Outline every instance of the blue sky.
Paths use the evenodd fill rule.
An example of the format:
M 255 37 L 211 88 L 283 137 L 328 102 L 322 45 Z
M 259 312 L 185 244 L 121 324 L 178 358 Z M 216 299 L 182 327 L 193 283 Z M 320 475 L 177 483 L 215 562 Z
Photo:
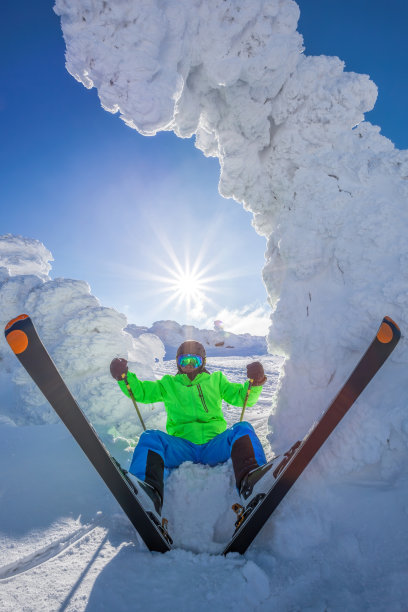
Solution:
M 10 233 L 38 239 L 50 249 L 55 259 L 51 275 L 86 280 L 102 303 L 127 314 L 130 322 L 146 326 L 159 319 L 174 319 L 182 323 L 197 322 L 187 310 L 185 301 L 166 303 L 167 294 L 156 291 L 164 285 L 157 277 L 169 276 L 162 264 L 175 268 L 170 255 L 171 249 L 183 268 L 188 252 L 191 260 L 202 255 L 201 268 L 208 266 L 205 276 L 215 277 L 209 285 L 218 291 L 209 294 L 214 303 L 205 305 L 209 320 L 222 309 L 239 311 L 249 304 L 254 306 L 266 303 L 266 293 L 261 278 L 265 246 L 264 238 L 257 236 L 251 226 L 251 215 L 235 202 L 221 198 L 217 191 L 219 168 L 217 160 L 205 158 L 194 146 L 193 140 L 181 140 L 166 132 L 153 138 L 143 137 L 101 107 L 95 90 L 88 91 L 68 74 L 64 66 L 64 46 L 58 18 L 52 11 L 53 1 L 23 0 L 3 6 L 0 33 L 2 76 L 0 83 L 0 234 Z M 368 120 L 382 127 L 382 132 L 400 148 L 408 148 L 408 131 L 406 117 L 408 98 L 406 73 L 408 6 L 403 0 L 357 0 L 342 2 L 331 0 L 301 0 L 300 31 L 304 36 L 307 55 L 337 55 L 346 62 L 346 69 L 369 74 L 380 89 L 376 108 L 366 116 Z

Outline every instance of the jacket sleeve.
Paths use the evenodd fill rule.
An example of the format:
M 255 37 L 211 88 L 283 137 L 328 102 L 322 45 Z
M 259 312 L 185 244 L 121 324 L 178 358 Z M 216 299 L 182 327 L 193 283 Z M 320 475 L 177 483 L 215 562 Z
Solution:
M 229 382 L 228 380 L 222 372 L 220 372 L 220 387 L 221 397 L 228 403 L 234 406 L 243 407 L 245 399 L 250 382 L 248 380 L 243 384 Z M 248 407 L 254 406 L 258 400 L 262 390 L 262 386 L 253 386 L 250 391 L 247 404 Z
M 163 388 L 160 381 L 140 381 L 134 373 L 128 372 L 127 379 L 136 401 L 147 404 L 163 401 L 164 400 L 163 393 Z M 120 389 L 130 398 L 130 395 L 128 390 L 124 381 L 118 381 Z

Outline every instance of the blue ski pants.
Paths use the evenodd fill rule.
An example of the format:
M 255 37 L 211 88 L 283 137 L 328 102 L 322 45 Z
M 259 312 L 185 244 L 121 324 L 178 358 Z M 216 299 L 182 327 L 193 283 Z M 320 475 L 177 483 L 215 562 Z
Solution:
M 138 444 L 135 449 L 129 471 L 133 475 L 155 487 L 163 498 L 163 486 L 164 470 L 176 468 L 186 461 L 214 466 L 231 458 L 233 463 L 237 487 L 247 472 L 267 462 L 263 448 L 251 424 L 244 421 L 234 425 L 204 444 L 198 445 L 182 438 L 173 436 L 158 430 L 146 430 L 141 436 Z

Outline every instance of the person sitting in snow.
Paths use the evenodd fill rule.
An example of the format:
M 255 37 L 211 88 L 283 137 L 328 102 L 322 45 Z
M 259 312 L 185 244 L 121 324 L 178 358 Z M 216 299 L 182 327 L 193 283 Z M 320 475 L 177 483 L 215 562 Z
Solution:
M 111 362 L 110 371 L 124 393 L 130 397 L 125 381 L 127 380 L 136 401 L 147 404 L 164 401 L 167 414 L 166 433 L 159 430 L 147 430 L 143 432 L 135 449 L 129 471 L 130 479 L 143 490 L 141 501 L 147 511 L 151 511 L 157 518 L 161 516 L 164 488 L 164 468 L 178 468 L 185 460 L 213 466 L 228 460 L 231 456 L 238 492 L 248 502 L 255 494 L 256 484 L 263 475 L 262 467 L 266 462 L 264 450 L 251 424 L 242 420 L 228 429 L 222 410 L 222 399 L 234 406 L 243 407 L 248 394 L 247 405 L 252 406 L 256 403 L 267 379 L 262 364 L 256 361 L 247 366 L 248 381 L 244 384 L 231 383 L 221 371 L 210 373 L 206 368 L 206 354 L 202 343 L 190 340 L 181 344 L 177 351 L 177 374 L 167 375 L 156 381 L 140 381 L 134 373 L 129 372 L 126 359 L 116 358 Z

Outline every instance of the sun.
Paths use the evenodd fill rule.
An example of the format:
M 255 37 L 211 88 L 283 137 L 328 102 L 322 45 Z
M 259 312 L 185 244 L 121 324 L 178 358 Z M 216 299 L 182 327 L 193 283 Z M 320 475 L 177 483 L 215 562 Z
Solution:
M 163 294 L 163 300 L 160 308 L 164 308 L 171 304 L 175 304 L 178 309 L 183 309 L 189 319 L 201 319 L 207 316 L 208 312 L 219 309 L 219 305 L 213 300 L 214 293 L 220 293 L 220 285 L 225 276 L 224 274 L 214 273 L 218 263 L 216 257 L 209 257 L 202 248 L 193 252 L 186 248 L 182 260 L 177 256 L 170 242 L 161 235 L 161 243 L 166 252 L 166 257 L 156 261 L 163 273 L 150 275 L 151 280 L 155 281 L 157 292 Z
M 205 269 L 199 269 L 198 261 L 194 262 L 194 265 L 190 268 L 188 260 L 183 266 L 179 261 L 173 261 L 174 268 L 167 268 L 167 277 L 161 279 L 164 285 L 163 290 L 169 293 L 167 302 L 177 301 L 178 306 L 184 305 L 188 312 L 203 312 L 206 304 L 210 303 L 211 300 L 208 294 L 215 289 L 211 285 L 211 278 L 205 275 Z
M 190 273 L 183 272 L 174 278 L 174 288 L 178 293 L 181 299 L 190 300 L 195 300 L 200 299 L 202 293 L 204 289 L 204 283 L 200 280 L 199 276 L 194 274 Z
M 241 269 L 235 269 L 221 270 L 221 249 L 209 252 L 207 238 L 197 248 L 190 245 L 184 245 L 184 252 L 182 257 L 176 254 L 173 244 L 165 233 L 158 230 L 157 226 L 153 228 L 156 234 L 157 242 L 163 249 L 162 253 L 157 249 L 149 256 L 156 270 L 137 271 L 137 277 L 147 280 L 152 284 L 152 294 L 162 294 L 163 298 L 156 310 L 165 311 L 169 305 L 173 305 L 179 310 L 191 321 L 200 321 L 210 318 L 211 314 L 220 310 L 224 304 L 226 288 L 225 283 L 234 278 L 243 276 Z M 133 268 L 130 272 L 135 275 Z M 218 303 L 220 299 L 222 304 Z

